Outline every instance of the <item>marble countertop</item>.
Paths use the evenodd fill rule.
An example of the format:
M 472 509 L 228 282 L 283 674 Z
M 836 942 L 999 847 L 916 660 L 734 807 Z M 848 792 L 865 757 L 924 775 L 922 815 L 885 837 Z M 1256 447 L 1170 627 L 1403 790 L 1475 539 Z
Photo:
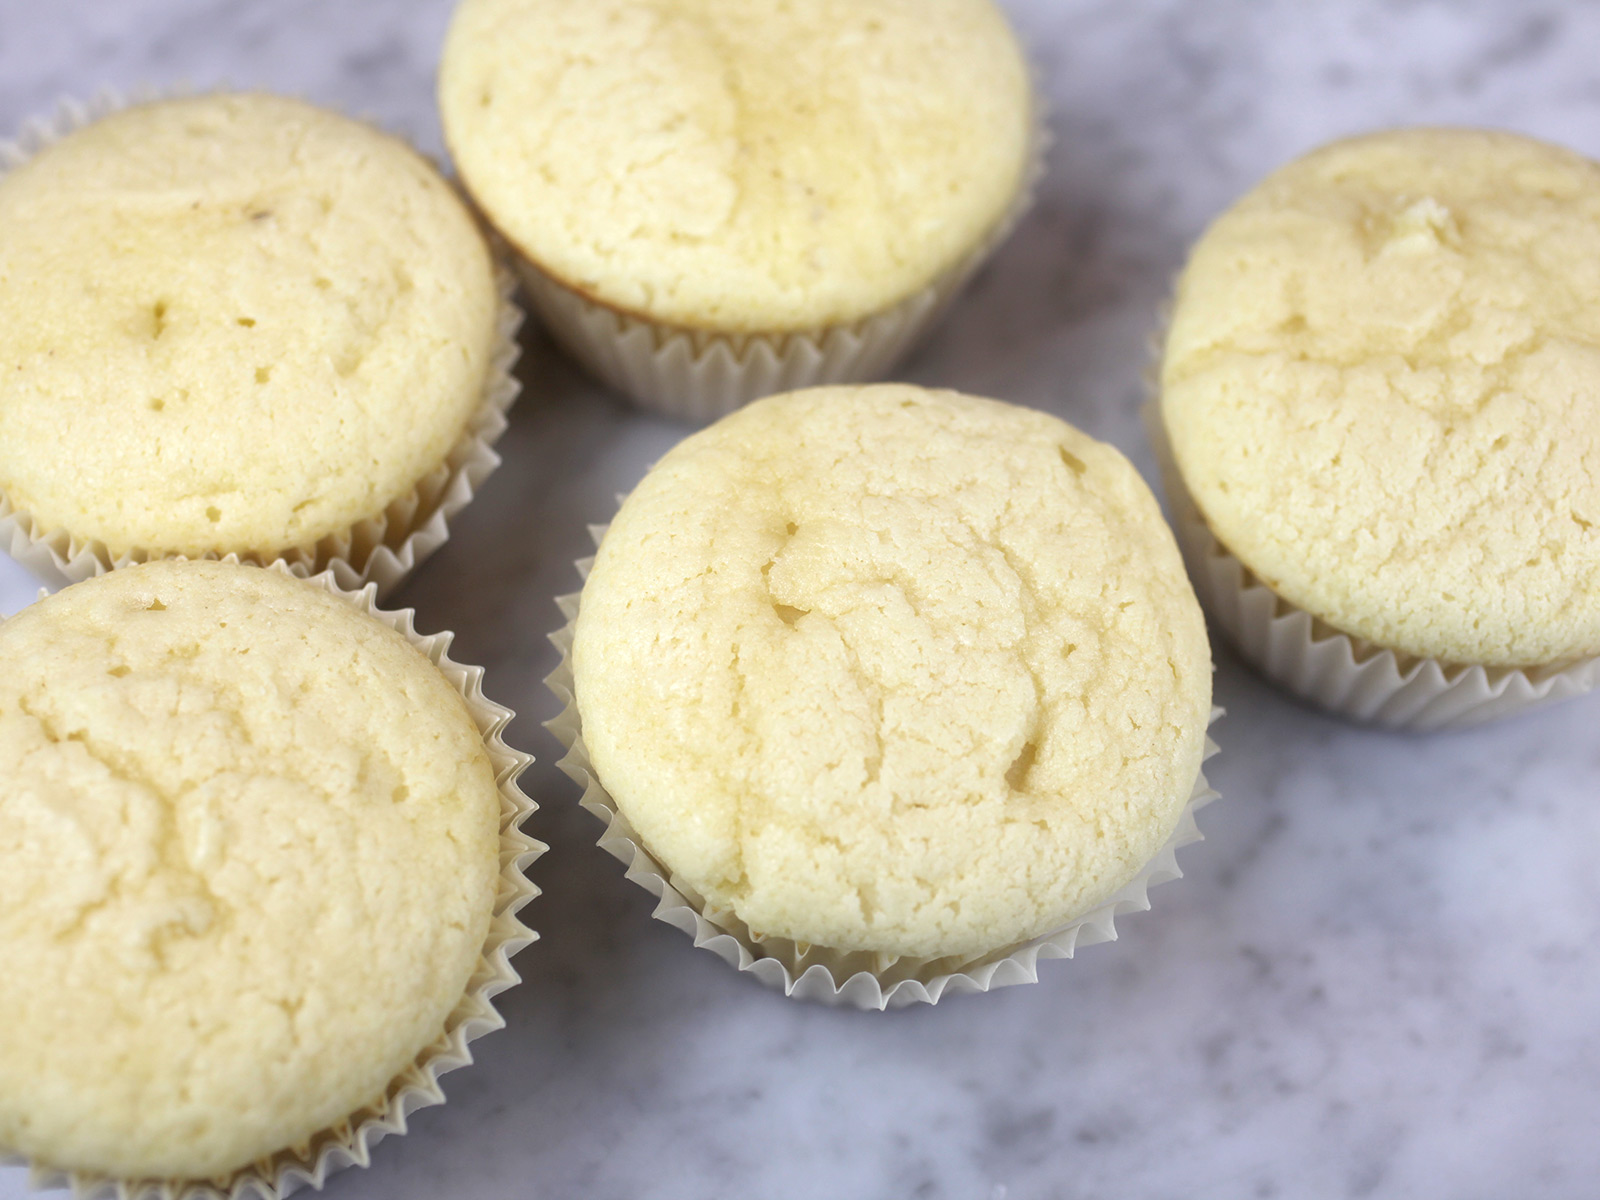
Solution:
M 1042 983 L 883 1015 L 787 1003 L 649 918 L 651 902 L 602 851 L 541 723 L 558 707 L 539 682 L 554 661 L 546 638 L 594 522 L 684 430 L 637 413 L 583 378 L 536 334 L 527 337 L 526 389 L 502 446 L 506 459 L 443 550 L 393 601 L 415 607 L 423 630 L 457 629 L 457 658 L 488 665 L 487 693 L 520 711 L 509 739 L 539 756 L 523 783 L 542 808 L 528 828 L 553 847 L 534 872 L 546 894 L 525 911 L 543 937 L 515 960 L 526 981 L 500 1001 L 510 1027 L 477 1044 L 482 1062 L 445 1080 L 450 1103 L 417 1115 L 410 1136 L 383 1143 L 373 1169 L 339 1174 L 327 1190 L 337 1197 L 733 1198 L 807 1196 L 952 1198 L 1593 1197 L 1600 1177 L 1600 695 L 1476 732 L 1415 738 L 1356 729 L 1289 703 L 1218 648 L 1217 700 L 1228 708 L 1211 774 L 1224 799 L 1201 814 L 1207 840 L 1181 855 L 1188 877 L 1154 892 L 1154 910 L 1121 921 L 1122 940 L 1043 967 Z M 904 376 L 1049 409 L 1123 448 L 1151 475 L 1136 415 L 1146 335 L 1185 247 L 1220 208 L 1274 165 L 1335 135 L 1398 122 L 1474 123 L 1520 129 L 1600 157 L 1600 6 L 1490 0 L 1206 0 L 1006 0 L 1042 73 L 1056 139 L 1038 205 Z M 0 0 L 0 128 L 105 85 L 231 82 L 286 91 L 377 117 L 439 151 L 431 81 L 450 0 Z M 0 612 L 27 604 L 35 586 L 10 560 L 0 561 Z M 26 1194 L 24 1172 L 0 1168 L 0 1200 Z

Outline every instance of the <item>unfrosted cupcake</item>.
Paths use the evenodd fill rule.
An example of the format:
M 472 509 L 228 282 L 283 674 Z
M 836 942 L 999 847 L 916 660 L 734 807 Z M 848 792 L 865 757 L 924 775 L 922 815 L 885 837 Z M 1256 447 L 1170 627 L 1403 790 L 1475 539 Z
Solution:
M 340 562 L 346 585 L 366 580 L 375 553 L 389 556 L 379 583 L 386 587 L 443 537 L 442 520 L 422 548 L 406 542 L 443 507 L 458 508 L 494 460 L 488 444 L 515 389 L 506 372 L 511 349 L 490 250 L 469 212 L 436 171 L 405 144 L 363 124 L 297 101 L 261 94 L 219 94 L 146 103 L 102 116 L 40 147 L 0 183 L 0 513 L 55 553 L 55 565 L 75 576 L 146 558 L 237 554 L 262 563 L 281 556 L 307 572 Z
M 1209 712 L 1210 664 L 1202 617 L 1154 500 L 1123 456 L 1049 415 L 950 392 L 889 385 L 802 391 L 759 401 L 679 444 L 636 487 L 607 531 L 581 597 L 570 653 L 583 760 L 670 884 L 757 958 L 782 958 L 790 978 L 819 963 L 841 988 L 857 970 L 925 985 L 974 961 L 1042 937 L 1109 903 L 1160 853 L 1198 789 Z
M 1161 419 L 1183 491 L 1219 549 L 1193 555 L 1212 604 L 1252 656 L 1299 692 L 1342 712 L 1396 724 L 1440 724 L 1488 716 L 1593 684 L 1600 647 L 1600 274 L 1600 166 L 1559 147 L 1511 134 L 1455 129 L 1411 129 L 1375 134 L 1330 145 L 1276 172 L 1216 221 L 1196 246 L 1179 283 L 1161 370 Z M 1243 612 L 1238 594 L 1258 584 L 1284 602 Z M 1305 636 L 1274 635 L 1266 626 L 1297 614 Z M 1224 578 L 1231 557 L 1249 573 L 1242 582 Z
M 462 0 L 442 54 L 439 91 L 446 140 L 469 191 L 522 257 L 530 298 L 553 330 L 592 370 L 642 403 L 696 419 L 715 415 L 755 396 L 810 383 L 867 379 L 889 368 L 1000 235 L 1027 187 L 1036 124 L 1025 63 L 1012 33 L 992 0 L 505 0 Z
M 225 1194 L 278 1194 L 295 1180 L 319 1183 L 329 1167 L 364 1160 L 370 1141 L 401 1128 L 406 1111 L 440 1099 L 434 1075 L 466 1060 L 463 1040 L 498 1024 L 486 998 L 514 980 L 503 954 L 530 939 L 513 914 L 532 891 L 518 872 L 518 856 L 536 848 L 513 829 L 526 804 L 502 826 L 501 771 L 509 799 L 518 762 L 496 736 L 504 715 L 413 647 L 428 645 L 315 583 L 236 563 L 166 561 L 128 568 L 72 587 L 0 623 L 0 954 L 0 1147 L 89 1190 L 110 1180 L 139 1195 L 146 1181 L 167 1181 L 182 1196 L 191 1180 L 210 1180 Z

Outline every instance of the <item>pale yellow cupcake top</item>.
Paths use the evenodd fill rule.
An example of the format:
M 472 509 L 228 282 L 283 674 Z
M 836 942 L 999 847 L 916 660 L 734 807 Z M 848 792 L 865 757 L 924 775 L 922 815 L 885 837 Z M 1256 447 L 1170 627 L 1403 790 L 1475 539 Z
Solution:
M 1198 777 L 1209 710 L 1210 666 L 1204 623 L 1168 530 L 1147 488 L 1119 452 L 1042 413 L 948 392 L 886 386 L 812 389 L 758 401 L 677 445 L 639 484 L 608 529 L 582 595 L 572 659 L 582 734 L 598 777 L 654 855 L 717 909 L 732 909 L 754 932 L 828 947 L 926 957 L 994 950 L 1055 928 L 1111 895 L 1156 853 L 1176 823 Z
M 499 801 L 492 769 L 466 705 L 437 669 L 399 635 L 331 593 L 273 571 L 217 563 L 165 561 L 115 572 L 70 588 L 0 624 L 0 992 L 0 1145 L 48 1165 L 134 1178 L 224 1174 L 316 1133 L 372 1101 L 441 1033 L 481 954 L 497 893 Z
M 1529 666 L 1600 654 L 1600 166 L 1562 148 L 1511 134 L 1439 128 L 1380 133 L 1333 144 L 1279 170 L 1218 219 L 1196 246 L 1179 285 L 1162 372 L 1162 413 L 1183 478 L 1217 537 L 1279 595 L 1340 629 L 1401 652 L 1454 662 Z
M 990 0 L 461 0 L 445 43 L 438 89 L 447 143 L 468 187 L 502 233 L 554 278 L 599 302 L 667 324 L 735 333 L 807 330 L 855 321 L 908 297 L 960 262 L 999 223 L 1024 183 L 1032 122 L 1027 71 L 1015 38 Z
M 381 512 L 442 462 L 482 397 L 495 332 L 497 296 L 487 245 L 462 203 L 432 167 L 404 144 L 365 125 L 296 101 L 257 93 L 158 101 L 115 113 L 74 132 L 0 179 L 0 490 L 44 528 L 104 543 L 114 556 L 138 548 L 160 553 L 270 553 L 310 544 Z

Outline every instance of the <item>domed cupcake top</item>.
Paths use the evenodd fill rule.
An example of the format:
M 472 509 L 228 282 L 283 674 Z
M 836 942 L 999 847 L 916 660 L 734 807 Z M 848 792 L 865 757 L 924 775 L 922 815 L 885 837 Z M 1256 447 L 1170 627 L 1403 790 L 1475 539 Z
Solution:
M 1328 146 L 1276 172 L 1221 217 L 1198 243 L 1181 278 L 1162 371 L 1163 418 L 1185 483 L 1217 537 L 1281 596 L 1346 632 L 1403 652 L 1455 662 L 1530 666 L 1600 653 L 1600 166 L 1566 150 L 1516 135 L 1457 129 L 1409 129 L 1366 136 Z
M 785 332 L 848 323 L 907 297 L 955 265 L 1000 221 L 1021 187 L 1031 129 L 1029 83 L 1018 45 L 991 0 L 653 0 L 463 0 L 451 26 L 440 73 L 440 100 L 448 144 L 469 188 L 500 230 L 547 273 L 594 300 L 665 323 L 728 332 Z
M 1120 454 L 1048 415 L 953 393 L 888 386 L 804 391 L 759 401 L 678 445 L 640 483 L 607 531 L 581 600 L 572 659 L 582 734 L 598 777 L 655 856 L 716 908 L 730 908 L 756 933 L 836 948 L 930 957 L 994 950 L 1056 927 L 1112 894 L 1156 852 L 1175 824 L 1198 776 L 1209 709 L 1210 664 L 1203 622 L 1171 538 L 1147 489 Z
M 129 1178 L 221 1175 L 301 1141 L 376 1099 L 438 1034 L 466 987 L 484 944 L 496 895 L 500 804 L 493 772 L 472 717 L 440 672 L 399 635 L 332 594 L 272 571 L 220 563 L 166 561 L 112 572 L 41 601 L 0 625 L 0 948 L 0 1143 L 43 1164 Z
M 159 101 L 113 113 L 50 145 L 0 181 L 0 490 L 43 527 L 102 542 L 114 555 L 137 549 L 169 553 L 275 552 L 309 545 L 378 513 L 444 460 L 481 398 L 495 331 L 497 296 L 488 248 L 465 208 L 433 168 L 404 144 L 361 123 L 294 101 L 259 93 Z

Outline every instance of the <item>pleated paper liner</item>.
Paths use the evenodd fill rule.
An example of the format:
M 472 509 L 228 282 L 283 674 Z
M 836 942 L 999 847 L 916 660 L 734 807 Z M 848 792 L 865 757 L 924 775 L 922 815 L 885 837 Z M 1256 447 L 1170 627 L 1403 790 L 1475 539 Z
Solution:
M 1168 441 L 1156 399 L 1148 400 L 1141 413 L 1160 468 L 1180 551 L 1203 606 L 1241 655 L 1269 679 L 1312 705 L 1356 721 L 1394 729 L 1429 731 L 1466 727 L 1519 713 L 1588 692 L 1600 684 L 1600 657 L 1533 668 L 1490 667 L 1450 663 L 1397 652 L 1343 632 L 1285 600 L 1254 575 L 1211 531 L 1184 483 Z
M 551 637 L 562 658 L 546 682 L 565 707 L 547 726 L 567 750 L 558 766 L 585 789 L 581 804 L 606 824 L 598 845 L 625 864 L 627 877 L 660 899 L 652 915 L 688 933 L 696 946 L 711 950 L 730 965 L 792 998 L 875 1010 L 938 1002 L 942 997 L 1037 981 L 1039 959 L 1072 957 L 1077 948 L 1116 938 L 1115 916 L 1149 909 L 1148 888 L 1183 875 L 1176 861 L 1177 849 L 1202 839 L 1193 814 L 1217 797 L 1201 771 L 1177 824 L 1162 847 L 1131 881 L 1101 904 L 1044 935 L 976 957 L 902 958 L 868 952 L 841 952 L 752 933 L 732 912 L 711 910 L 697 891 L 665 869 L 647 848 L 596 777 L 587 752 L 573 692 L 571 650 L 580 596 L 572 593 L 556 599 L 567 623 Z M 594 559 L 579 560 L 578 571 L 586 579 Z M 606 526 L 593 526 L 590 531 L 598 545 Z M 1205 759 L 1216 753 L 1218 747 L 1207 737 Z M 1221 716 L 1221 709 L 1213 709 L 1211 721 Z
M 533 759 L 503 742 L 502 731 L 515 714 L 482 695 L 483 668 L 454 662 L 447 654 L 453 633 L 418 634 L 411 609 L 388 611 L 377 607 L 375 582 L 353 591 L 340 586 L 332 572 L 322 572 L 306 581 L 343 599 L 400 634 L 435 665 L 462 697 L 480 732 L 496 778 L 501 800 L 500 873 L 494 913 L 480 958 L 463 995 L 446 1020 L 444 1029 L 388 1087 L 382 1097 L 300 1144 L 265 1157 L 225 1177 L 206 1179 L 119 1179 L 96 1174 L 56 1169 L 0 1152 L 0 1163 L 28 1166 L 31 1187 L 70 1187 L 78 1200 L 249 1200 L 278 1200 L 306 1186 L 320 1190 L 329 1176 L 349 1166 L 369 1166 L 373 1148 L 386 1136 L 405 1134 L 411 1113 L 446 1101 L 439 1077 L 474 1061 L 468 1044 L 506 1024 L 494 1006 L 494 997 L 521 980 L 508 958 L 538 938 L 517 914 L 540 890 L 526 877 L 526 868 L 548 848 L 520 831 L 519 826 L 537 807 L 517 786 L 517 778 Z M 267 569 L 293 574 L 284 563 L 272 563 Z
M 855 322 L 812 331 L 777 334 L 725 334 L 657 322 L 601 304 L 559 281 L 511 247 L 530 304 L 553 337 L 592 374 L 642 407 L 693 423 L 707 423 L 758 397 L 810 386 L 874 381 L 886 375 L 936 323 L 974 273 L 1006 239 L 1032 205 L 1051 139 L 1035 84 L 1029 162 L 1014 203 L 974 249 L 935 280 L 902 301 Z
M 470 502 L 477 489 L 501 461 L 493 447 L 507 426 L 506 413 L 521 388 L 513 372 L 520 350 L 516 335 L 524 315 L 515 301 L 516 277 L 500 260 L 494 263 L 499 299 L 494 342 L 480 399 L 458 438 L 441 463 L 377 514 L 314 543 L 273 552 L 239 553 L 240 560 L 258 565 L 282 560 L 294 574 L 304 578 L 330 569 L 341 587 L 352 590 L 374 583 L 381 599 L 449 539 L 448 521 Z M 63 530 L 43 530 L 31 515 L 0 492 L 0 548 L 51 585 L 82 580 L 110 570 L 171 555 L 143 546 L 114 556 L 100 541 L 80 539 Z M 102 90 L 87 102 L 63 99 L 52 116 L 26 121 L 15 141 L 0 141 L 0 177 L 73 131 L 129 106 L 192 94 L 184 91 L 145 89 L 129 97 Z

